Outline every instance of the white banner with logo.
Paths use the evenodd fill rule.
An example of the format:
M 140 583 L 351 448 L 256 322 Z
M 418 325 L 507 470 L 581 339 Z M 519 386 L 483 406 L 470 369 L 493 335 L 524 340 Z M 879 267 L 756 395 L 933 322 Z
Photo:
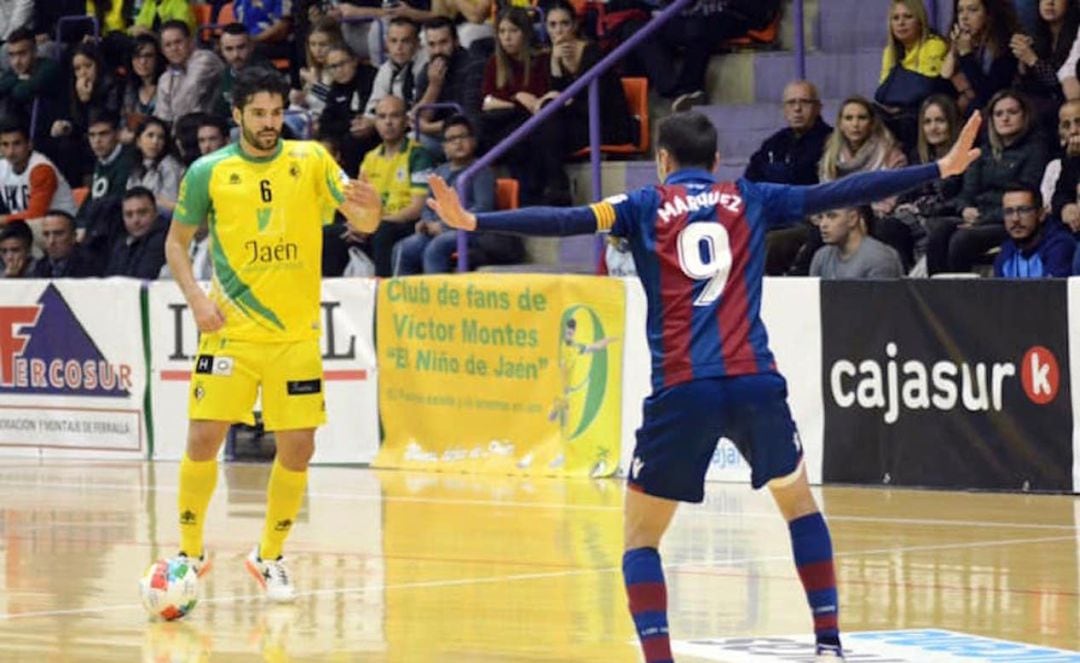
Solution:
M 120 458 L 145 458 L 149 447 L 143 408 L 147 384 L 140 309 L 140 281 L 114 278 L 101 280 L 0 280 L 0 454 L 28 456 Z
M 373 330 L 376 281 L 372 279 L 328 279 L 322 285 L 323 334 L 321 342 L 328 423 L 317 432 L 314 463 L 369 463 L 378 449 L 377 377 Z M 182 455 L 186 440 L 189 382 L 197 347 L 196 327 L 180 291 L 174 282 L 156 282 L 149 285 L 149 326 L 151 357 L 152 410 L 155 434 L 154 459 L 178 460 Z
M 779 370 L 788 382 L 790 407 L 801 437 L 809 480 L 815 484 L 821 483 L 822 471 L 824 418 L 822 410 L 820 284 L 817 278 L 765 278 L 763 293 L 762 316 L 769 334 L 769 342 Z M 636 279 L 627 279 L 626 332 L 623 402 L 623 447 L 621 451 L 621 467 L 624 472 L 630 467 L 635 441 L 634 433 L 641 423 L 643 399 L 651 392 L 649 351 L 645 336 L 647 308 L 643 288 Z M 707 475 L 708 480 L 750 483 L 750 467 L 730 440 L 721 438 Z

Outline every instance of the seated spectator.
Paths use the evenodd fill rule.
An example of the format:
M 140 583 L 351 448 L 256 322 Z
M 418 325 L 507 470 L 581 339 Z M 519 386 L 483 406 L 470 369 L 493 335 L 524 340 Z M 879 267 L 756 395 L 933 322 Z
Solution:
M 33 238 L 33 233 L 25 221 L 18 220 L 5 224 L 0 230 L 0 259 L 3 263 L 3 271 L 0 277 L 5 279 L 24 278 L 32 278 L 36 263 L 31 254 Z
M 1032 115 L 1026 99 L 1014 91 L 1004 90 L 995 95 L 988 107 L 989 124 L 987 144 L 983 146 L 982 154 L 963 175 L 963 187 L 955 202 L 961 218 L 947 217 L 930 220 L 927 253 L 927 267 L 930 273 L 970 271 L 977 260 L 989 250 L 999 245 L 1007 236 L 1001 211 L 1001 200 L 1009 183 L 1016 182 L 1037 187 L 1048 160 L 1043 142 L 1031 136 Z
M 550 90 L 550 65 L 548 59 L 530 45 L 532 30 L 531 19 L 524 9 L 512 7 L 499 14 L 495 52 L 486 64 L 482 88 L 483 100 L 479 122 L 479 135 L 483 151 L 500 142 L 541 109 L 541 100 Z M 547 122 L 509 150 L 503 157 L 512 174 L 521 184 L 521 198 L 526 206 L 543 202 L 555 205 L 568 204 L 570 199 L 568 179 L 562 166 L 562 150 L 558 140 L 560 129 L 555 122 Z
M 130 143 L 134 138 L 134 130 L 144 118 L 155 114 L 155 106 L 158 82 L 165 71 L 165 60 L 161 52 L 155 35 L 144 34 L 135 37 L 127 68 L 129 73 L 124 86 L 121 110 L 124 130 L 122 138 L 124 143 Z
M 183 165 L 170 154 L 171 141 L 168 128 L 159 118 L 149 117 L 136 130 L 135 146 L 138 156 L 127 181 L 127 188 L 145 187 L 153 194 L 161 210 L 167 211 L 170 215 L 175 206 L 184 169 Z
M 197 111 L 209 111 L 213 105 L 218 82 L 225 69 L 224 63 L 211 51 L 196 48 L 188 25 L 182 21 L 170 20 L 163 24 L 161 30 L 162 51 L 168 63 L 168 70 L 160 77 L 155 104 L 155 115 L 170 124 L 180 116 Z
M 234 0 L 233 5 L 236 17 L 247 29 L 261 54 L 268 59 L 287 58 L 291 56 L 291 50 L 288 40 L 291 33 L 292 21 L 289 4 L 291 0 Z
M 1058 109 L 1065 100 L 1064 91 L 1056 73 L 1067 60 L 1080 26 L 1080 6 L 1070 0 L 1047 0 L 1038 3 L 1038 16 L 1034 33 L 1019 33 L 1012 36 L 1010 47 L 1019 64 L 1019 74 L 1017 88 L 1028 96 L 1033 102 L 1038 124 L 1049 140 L 1055 133 Z
M 70 187 L 55 165 L 46 157 L 33 149 L 26 127 L 10 120 L 0 122 L 0 154 L 3 158 L 0 162 L 0 204 L 2 208 L 0 223 L 6 223 L 16 219 L 30 221 L 40 220 L 49 209 L 56 208 L 74 215 L 75 205 Z
M 833 132 L 833 128 L 820 118 L 821 102 L 816 88 L 811 82 L 799 80 L 788 84 L 783 91 L 782 111 L 787 127 L 771 135 L 750 158 L 744 177 L 752 182 L 768 182 L 782 184 L 806 185 L 819 183 L 818 168 L 826 142 Z
M 387 31 L 385 42 L 388 59 L 379 66 L 365 110 L 365 123 L 369 125 L 374 123 L 377 103 L 385 96 L 393 95 L 404 101 L 407 109 L 411 109 L 418 98 L 417 82 L 426 66 L 426 58 L 420 53 L 419 26 L 414 22 L 404 18 L 395 18 L 390 21 Z
M 253 63 L 255 56 L 254 44 L 244 24 L 234 22 L 227 25 L 223 28 L 218 44 L 219 50 L 225 64 L 214 98 L 211 110 L 213 114 L 230 117 L 232 108 L 232 89 L 238 73 L 245 67 Z
M 1009 0 L 955 0 L 949 50 L 942 65 L 941 76 L 952 81 L 959 95 L 958 106 L 965 116 L 985 107 L 993 95 L 1011 85 L 1017 72 L 1018 63 L 1010 48 L 1011 37 L 1017 32 L 1017 24 L 1012 4 Z
M 417 82 L 417 107 L 435 103 L 456 103 L 464 109 L 466 105 L 465 91 L 468 56 L 465 50 L 458 45 L 457 36 L 453 23 L 447 18 L 439 17 L 425 25 L 424 36 L 426 41 L 428 61 Z M 419 123 L 421 143 L 434 155 L 441 155 L 444 120 L 455 113 L 451 110 L 425 110 L 420 113 Z
M 550 66 L 550 79 L 552 90 L 540 99 L 542 104 L 558 95 L 599 62 L 602 57 L 598 44 L 580 37 L 576 13 L 567 0 L 555 0 L 547 7 L 546 24 L 551 43 Z M 632 141 L 631 115 L 621 82 L 613 69 L 609 69 L 599 79 L 601 144 L 624 144 Z M 589 145 L 588 92 L 585 88 L 566 105 L 553 122 L 560 124 L 563 130 L 562 145 L 564 154 L 572 154 Z
M 1043 200 L 1049 202 L 1049 211 L 1052 217 L 1061 220 L 1073 232 L 1080 232 L 1080 207 L 1077 203 L 1077 187 L 1080 182 L 1080 100 L 1064 102 L 1059 112 L 1059 142 L 1064 156 L 1049 163 L 1044 173 L 1040 193 L 1044 196 Z
M 128 179 L 137 158 L 137 153 L 133 147 L 124 145 L 119 141 L 118 115 L 106 112 L 91 116 L 87 134 L 91 150 L 96 157 L 89 195 L 76 214 L 77 231 L 80 241 L 87 245 L 92 253 L 97 254 L 107 251 L 114 238 L 121 230 L 119 223 L 121 199 L 126 189 Z
M 425 205 L 415 228 L 415 233 L 399 241 L 394 247 L 393 264 L 394 276 L 446 273 L 454 271 L 455 265 L 454 255 L 457 251 L 457 233 L 442 223 L 436 214 Z M 457 176 L 475 161 L 477 141 L 468 120 L 462 116 L 453 116 L 445 122 L 444 147 L 448 160 L 434 171 L 453 186 Z M 494 210 L 495 177 L 491 168 L 485 168 L 475 174 L 468 183 L 464 205 L 470 212 L 483 212 Z M 494 255 L 484 257 L 487 265 L 493 262 L 506 262 L 504 254 L 511 253 L 519 259 L 522 252 L 520 238 L 509 235 L 486 234 L 495 241 L 516 240 L 516 246 L 495 247 Z M 483 233 L 468 233 L 469 265 L 476 264 L 472 258 L 483 259 L 480 255 Z M 499 251 L 501 247 L 510 251 Z
M 926 98 L 948 86 L 940 77 L 942 64 L 949 47 L 945 40 L 932 31 L 923 0 L 892 0 L 889 18 L 889 38 L 883 53 L 879 85 L 874 97 L 884 115 L 885 122 L 901 143 L 908 147 L 913 146 L 917 135 L 916 118 L 919 107 Z
M 33 273 L 34 278 L 81 278 L 99 276 L 101 265 L 97 264 L 76 241 L 75 219 L 71 214 L 63 210 L 53 210 L 47 211 L 42 220 L 42 243 L 45 256 L 37 261 Z
M 52 125 L 50 134 L 53 140 L 53 150 L 57 157 L 61 169 L 70 181 L 81 181 L 90 171 L 91 156 L 86 146 L 85 133 L 91 112 L 119 113 L 121 105 L 121 89 L 113 77 L 108 73 L 95 45 L 83 42 L 73 48 L 70 63 L 70 75 L 66 86 L 67 98 Z
M 195 16 L 188 0 L 142 0 L 139 10 L 130 29 L 132 36 L 152 34 L 164 29 L 165 25 L 173 21 L 183 23 L 191 33 L 195 31 L 196 25 Z M 113 0 L 114 5 L 123 4 Z
M 345 0 L 324 9 L 312 5 L 307 17 L 314 24 L 325 18 L 340 25 L 343 41 L 358 58 L 377 64 L 382 62 L 383 37 L 387 29 L 385 18 L 386 14 L 383 0 Z M 299 19 L 295 10 L 299 3 L 294 3 L 294 18 Z
M 325 107 L 319 119 L 319 134 L 337 136 L 341 142 L 342 162 L 346 172 L 355 172 L 364 154 L 374 146 L 378 140 L 373 124 L 368 121 L 364 115 L 376 73 L 370 65 L 359 63 L 348 47 L 339 44 L 331 47 L 326 57 L 327 69 L 333 81 L 328 89 Z
M 1048 221 L 1041 196 L 1037 188 L 1029 184 L 1015 183 L 1007 186 L 1002 201 L 1002 212 L 1008 237 L 1001 245 L 1001 250 L 994 262 L 993 271 L 995 277 L 1019 279 L 1057 277 L 1066 277 L 1071 274 L 1072 262 L 1077 243 L 1061 225 L 1053 220 Z
M 427 196 L 427 179 L 433 165 L 430 155 L 416 142 L 407 137 L 407 117 L 404 100 L 392 95 L 382 98 L 376 109 L 376 129 L 382 141 L 381 145 L 366 153 L 359 171 L 383 197 L 383 222 L 370 239 L 370 254 L 375 266 L 376 276 L 387 277 L 392 275 L 392 249 L 397 242 L 412 233 L 424 207 Z
M 776 17 L 781 4 L 778 0 L 729 0 L 722 2 L 698 0 L 658 29 L 654 36 L 641 43 L 634 55 L 638 65 L 646 71 L 650 87 L 663 97 L 674 99 L 672 106 L 673 111 L 687 111 L 693 104 L 701 102 L 705 96 L 705 81 L 708 63 L 716 46 L 726 40 L 746 34 L 748 30 L 766 28 Z M 639 19 L 632 20 L 627 27 L 630 32 L 639 29 L 652 18 L 646 13 Z M 676 66 L 679 51 L 683 53 L 681 67 Z M 647 1 L 646 6 L 660 4 Z
M 50 59 L 37 57 L 34 35 L 29 29 L 22 28 L 16 30 L 10 35 L 5 47 L 10 68 L 0 73 L 0 114 L 30 119 L 35 98 L 46 93 L 42 98 L 55 99 L 55 93 L 60 87 L 60 69 L 57 63 Z M 52 113 L 60 111 L 53 103 L 44 116 L 52 118 Z M 39 140 L 43 136 L 33 136 L 33 140 Z
M 157 205 L 152 192 L 144 187 L 134 187 L 125 192 L 122 203 L 123 232 L 114 239 L 109 251 L 103 276 L 124 276 L 152 281 L 158 277 L 165 262 L 164 244 L 168 226 L 157 213 Z
M 781 184 L 806 185 L 818 183 L 818 167 L 826 141 L 834 129 L 820 118 L 821 104 L 817 89 L 811 82 L 799 80 L 790 83 L 784 88 L 782 106 L 783 116 L 788 126 L 767 138 L 749 160 L 744 177 L 752 182 L 769 182 Z M 800 249 L 810 235 L 818 232 L 807 221 L 785 228 L 768 231 L 766 237 L 766 274 L 774 276 L 787 273 Z
M 457 25 L 457 37 L 462 48 L 468 50 L 472 44 L 480 40 L 494 38 L 494 30 L 491 19 L 494 2 L 490 0 L 442 0 L 453 12 L 450 17 Z
M 927 225 L 930 219 L 957 215 L 953 201 L 960 191 L 963 181 L 959 175 L 945 179 L 937 179 L 921 187 L 900 195 L 889 217 L 905 225 L 913 240 L 911 256 L 901 256 L 907 270 L 925 258 L 927 242 Z M 918 118 L 919 129 L 916 148 L 909 157 L 909 163 L 918 164 L 934 163 L 948 152 L 957 139 L 960 129 L 959 111 L 951 97 L 940 94 L 926 99 L 921 106 Z M 925 276 L 925 264 L 917 271 Z
M 829 182 L 856 173 L 900 168 L 907 164 L 907 159 L 901 147 L 875 111 L 871 103 L 862 97 L 851 97 L 844 101 L 837 119 L 836 128 L 826 144 L 819 168 L 819 179 L 823 182 Z M 874 221 L 870 227 L 873 235 L 898 251 L 902 257 L 911 256 L 914 241 L 908 228 L 889 216 L 896 205 L 897 197 L 892 197 L 872 203 Z M 811 235 L 810 245 L 817 238 Z
M 200 120 L 197 125 L 196 137 L 199 155 L 205 155 L 220 149 L 229 143 L 229 132 L 227 124 L 224 118 L 214 115 L 204 114 L 199 117 Z
M 302 88 L 290 91 L 290 108 L 307 110 L 317 117 L 324 110 L 329 87 L 333 82 L 333 78 L 325 65 L 330 48 L 345 45 L 340 24 L 332 18 L 324 17 L 314 23 L 306 39 L 304 66 L 299 69 L 298 74 Z
M 818 215 L 818 223 L 824 245 L 815 252 L 810 267 L 810 275 L 828 279 L 892 279 L 902 277 L 904 272 L 899 256 L 895 250 L 870 236 L 868 232 L 868 225 L 874 221 L 873 209 L 865 206 L 828 211 Z

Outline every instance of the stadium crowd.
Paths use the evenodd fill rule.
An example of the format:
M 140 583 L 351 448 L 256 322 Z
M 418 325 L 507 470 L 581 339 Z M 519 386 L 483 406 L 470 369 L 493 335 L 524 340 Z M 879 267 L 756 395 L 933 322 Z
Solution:
M 654 0 L 575 1 L 467 0 L 237 0 L 197 3 L 177 0 L 0 0 L 0 254 L 4 278 L 123 276 L 167 279 L 163 242 L 186 167 L 237 138 L 231 108 L 233 82 L 244 67 L 273 67 L 292 82 L 285 122 L 286 137 L 319 139 L 349 173 L 362 172 L 384 196 L 384 224 L 370 237 L 350 232 L 340 217 L 324 229 L 323 274 L 388 276 L 452 271 L 457 246 L 453 235 L 426 206 L 428 173 L 437 172 L 452 183 L 459 173 L 539 111 L 664 6 Z M 892 0 L 882 21 L 884 47 L 877 90 L 852 90 L 834 119 L 821 117 L 822 100 L 813 81 L 792 81 L 783 89 L 783 126 L 751 156 L 744 176 L 754 181 L 804 185 L 936 159 L 952 146 L 964 118 L 980 108 L 986 119 L 982 158 L 965 175 L 860 209 L 838 210 L 769 233 L 766 273 L 846 278 L 888 278 L 981 270 L 1012 279 L 1080 274 L 1080 81 L 1080 3 L 1076 0 L 953 0 L 953 18 L 946 35 L 934 33 L 923 0 Z M 777 27 L 781 0 L 697 0 L 600 79 L 602 142 L 634 155 L 646 122 L 632 109 L 625 80 L 645 78 L 655 113 L 678 112 L 705 101 L 707 62 L 735 39 Z M 475 211 L 522 204 L 569 204 L 571 196 L 565 165 L 588 154 L 588 102 L 582 92 L 503 156 L 496 171 L 484 170 L 471 180 L 465 203 Z M 526 252 L 516 237 L 478 234 L 467 241 L 472 266 L 521 262 Z M 209 279 L 213 265 L 205 228 L 190 246 L 197 276 Z M 614 244 L 606 257 L 612 274 L 633 270 Z

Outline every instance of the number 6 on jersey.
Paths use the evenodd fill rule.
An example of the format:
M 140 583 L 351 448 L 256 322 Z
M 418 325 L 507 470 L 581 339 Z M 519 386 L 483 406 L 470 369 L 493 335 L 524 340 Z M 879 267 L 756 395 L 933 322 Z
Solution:
M 677 240 L 679 262 L 683 273 L 695 280 L 709 280 L 694 302 L 694 306 L 708 306 L 720 297 L 725 287 L 732 265 L 732 256 L 729 235 L 725 228 L 718 223 L 701 222 L 690 224 L 680 232 Z

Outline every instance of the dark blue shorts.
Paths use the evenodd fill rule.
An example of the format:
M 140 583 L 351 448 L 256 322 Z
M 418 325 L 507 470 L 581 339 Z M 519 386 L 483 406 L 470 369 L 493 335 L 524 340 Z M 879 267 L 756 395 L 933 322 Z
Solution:
M 786 381 L 778 374 L 752 375 L 692 380 L 654 393 L 644 401 L 643 423 L 637 434 L 637 440 L 628 480 L 631 488 L 656 497 L 688 502 L 701 502 L 704 497 L 704 479 L 719 438 L 726 437 L 733 441 L 752 469 L 752 485 L 756 490 L 772 479 L 789 475 L 797 468 L 802 456 L 802 446 L 788 407 Z

